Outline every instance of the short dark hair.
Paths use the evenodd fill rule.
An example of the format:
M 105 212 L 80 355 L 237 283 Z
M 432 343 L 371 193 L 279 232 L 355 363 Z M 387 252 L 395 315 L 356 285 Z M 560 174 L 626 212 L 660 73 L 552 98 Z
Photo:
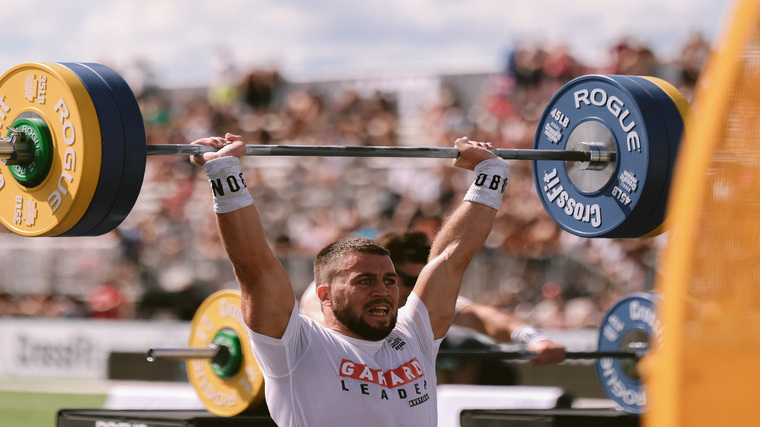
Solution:
M 324 248 L 317 254 L 314 264 L 314 275 L 317 286 L 324 284 L 330 284 L 333 279 L 338 272 L 338 261 L 345 255 L 355 253 L 373 254 L 391 257 L 389 251 L 384 247 L 374 240 L 362 237 L 349 237 L 335 241 Z
M 427 236 L 424 232 L 410 230 L 408 231 L 392 231 L 386 232 L 377 237 L 378 242 L 390 252 L 391 259 L 394 265 L 400 265 L 406 263 L 418 263 L 427 264 L 430 253 L 430 244 Z

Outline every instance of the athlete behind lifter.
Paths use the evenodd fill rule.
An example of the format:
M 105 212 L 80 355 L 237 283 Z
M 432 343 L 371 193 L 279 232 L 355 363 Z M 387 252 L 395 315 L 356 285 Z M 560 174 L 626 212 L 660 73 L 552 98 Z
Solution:
M 469 328 L 493 339 L 498 342 L 511 342 L 525 344 L 528 350 L 536 352 L 537 357 L 530 362 L 537 366 L 559 363 L 565 360 L 566 349 L 546 335 L 512 315 L 491 305 L 477 303 L 459 295 L 457 299 L 453 325 Z M 399 307 L 404 305 L 429 257 L 430 245 L 427 235 L 423 232 L 414 230 L 392 231 L 381 233 L 376 240 L 388 250 L 398 276 L 399 292 Z M 311 283 L 304 292 L 299 301 L 300 312 L 320 322 L 324 321 L 323 306 L 317 295 L 315 283 Z

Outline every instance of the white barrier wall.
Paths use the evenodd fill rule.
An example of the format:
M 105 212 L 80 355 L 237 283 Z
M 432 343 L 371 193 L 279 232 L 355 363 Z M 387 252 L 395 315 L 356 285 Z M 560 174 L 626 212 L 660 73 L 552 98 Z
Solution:
M 73 319 L 50 320 L 42 319 L 0 319 L 0 377 L 54 377 L 88 379 L 108 379 L 108 358 L 111 352 L 146 353 L 150 348 L 167 347 L 186 347 L 189 340 L 190 322 L 160 321 L 112 321 Z M 546 331 L 557 341 L 574 351 L 588 351 L 596 349 L 596 330 L 578 330 Z
M 87 379 L 107 379 L 107 363 L 110 352 L 122 352 L 145 353 L 151 348 L 160 347 L 186 347 L 189 339 L 190 322 L 153 321 L 155 322 L 120 321 L 64 320 L 23 319 L 0 319 L 0 377 L 57 377 Z

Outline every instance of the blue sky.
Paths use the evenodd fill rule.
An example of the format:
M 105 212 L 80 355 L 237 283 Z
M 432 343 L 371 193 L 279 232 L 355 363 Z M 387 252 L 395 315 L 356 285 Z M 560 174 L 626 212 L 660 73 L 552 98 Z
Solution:
M 648 43 L 659 56 L 671 57 L 696 30 L 712 41 L 721 33 L 733 2 L 724 0 L 487 0 L 324 0 L 314 1 L 256 0 L 244 1 L 222 0 L 68 0 L 63 2 L 0 0 L 0 11 L 3 17 L 3 40 L 0 46 L 0 67 L 3 71 L 21 62 L 44 61 L 96 61 L 122 68 L 138 57 L 149 63 L 160 83 L 167 86 L 195 86 L 210 82 L 219 51 L 229 52 L 242 67 L 276 66 L 290 79 L 322 78 L 388 72 L 444 72 L 497 70 L 502 64 L 505 52 L 519 42 L 550 44 L 565 41 L 575 56 L 594 66 L 606 60 L 607 49 L 624 35 Z

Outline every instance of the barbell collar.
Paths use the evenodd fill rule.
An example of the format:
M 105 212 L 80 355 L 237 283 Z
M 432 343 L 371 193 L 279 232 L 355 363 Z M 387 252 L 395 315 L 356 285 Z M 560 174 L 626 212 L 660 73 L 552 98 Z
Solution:
M 245 156 L 312 156 L 335 157 L 378 157 L 401 158 L 449 158 L 453 159 L 459 157 L 459 152 L 456 148 L 446 147 L 407 147 L 385 146 L 346 146 L 314 145 L 246 145 Z M 615 158 L 615 152 L 593 152 L 539 149 L 494 149 L 493 152 L 499 157 L 511 160 L 547 160 L 589 162 L 613 162 Z M 195 144 L 152 144 L 147 146 L 147 155 L 195 155 L 218 150 L 211 147 Z
M 24 164 L 32 161 L 34 155 L 32 142 L 27 138 L 26 134 L 8 125 L 8 129 L 12 132 L 7 137 L 0 137 L 0 160 L 3 160 L 7 165 Z
M 582 161 L 580 164 L 580 168 L 588 170 L 602 170 L 611 162 L 615 160 L 614 152 L 606 151 L 605 147 L 601 144 L 592 142 L 580 142 L 581 149 L 577 150 L 589 154 L 589 161 Z

